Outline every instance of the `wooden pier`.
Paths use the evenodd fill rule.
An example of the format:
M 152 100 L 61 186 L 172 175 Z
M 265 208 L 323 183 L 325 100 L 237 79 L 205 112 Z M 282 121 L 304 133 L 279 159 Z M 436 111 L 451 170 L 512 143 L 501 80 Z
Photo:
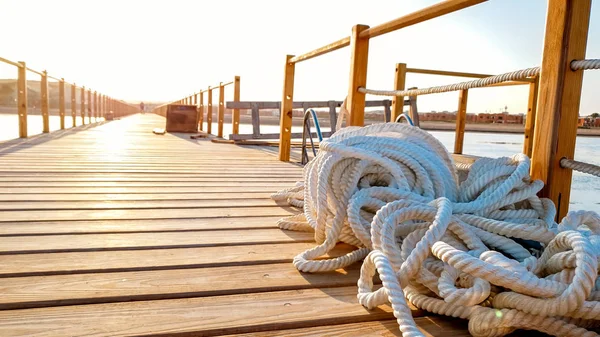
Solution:
M 154 135 L 151 129 L 164 126 L 164 118 L 153 114 L 140 114 L 97 125 L 90 125 L 0 144 L 0 336 L 208 336 L 241 334 L 269 336 L 363 336 L 400 335 L 389 305 L 369 311 L 357 303 L 356 286 L 360 264 L 332 273 L 307 274 L 298 272 L 290 262 L 296 254 L 314 245 L 312 234 L 279 230 L 275 220 L 298 211 L 275 203 L 268 195 L 301 180 L 302 167 L 292 163 L 280 162 L 275 149 L 214 143 L 207 139 L 191 140 L 188 134 Z M 436 317 L 415 309 L 414 314 L 423 330 L 433 336 L 468 336 L 465 321 Z M 347 253 L 352 247 L 340 245 L 335 254 Z

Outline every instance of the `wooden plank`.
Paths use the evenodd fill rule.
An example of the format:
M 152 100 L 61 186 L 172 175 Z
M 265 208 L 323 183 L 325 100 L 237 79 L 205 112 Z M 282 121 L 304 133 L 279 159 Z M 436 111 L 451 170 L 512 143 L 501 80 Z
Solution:
M 157 219 L 135 220 L 89 220 L 65 222 L 61 221 L 30 221 L 14 223 L 4 223 L 0 225 L 0 236 L 16 236 L 57 234 L 94 234 L 127 233 L 173 232 L 217 230 L 232 230 L 277 228 L 277 222 L 282 216 L 259 216 L 257 217 L 202 218 L 186 219 Z
M 214 207 L 209 210 L 198 208 L 188 208 L 164 209 L 159 212 L 153 211 L 152 209 L 106 210 L 97 210 L 93 211 L 85 210 L 58 210 L 36 211 L 3 211 L 0 215 L 0 223 L 5 222 L 32 221 L 62 221 L 85 220 L 97 219 L 97 220 L 120 219 L 134 220 L 137 219 L 160 219 L 183 218 L 208 218 L 249 216 L 286 216 L 298 213 L 296 208 L 288 207 L 284 208 L 280 207 L 240 207 L 236 208 L 226 207 Z
M 314 242 L 314 234 L 310 233 L 291 231 L 285 231 L 277 229 L 248 229 L 241 232 L 233 232 L 229 230 L 222 230 L 189 232 L 164 232 L 159 235 L 155 233 L 130 233 L 108 234 L 64 235 L 37 235 L 33 241 L 31 236 L 6 236 L 0 238 L 0 254 L 20 254 L 89 251 L 116 250 L 131 250 L 165 248 L 180 248 L 214 246 L 230 246 L 258 244 L 302 242 Z
M 347 100 L 347 110 L 351 112 L 350 117 L 348 122 L 348 126 L 364 126 L 365 94 L 358 91 L 359 87 L 365 87 L 367 80 L 368 51 L 369 47 L 369 38 L 360 38 L 361 32 L 367 31 L 370 26 L 364 25 L 355 25 L 352 29 L 350 44 L 351 53 L 350 70 L 350 76 Z
M 232 134 L 239 134 L 239 129 L 240 113 L 239 109 L 235 108 L 234 108 L 232 112 Z M 234 89 L 233 96 L 234 102 L 239 102 L 240 100 L 240 76 L 235 76 L 234 81 Z
M 41 110 L 43 123 L 42 130 L 43 133 L 50 133 L 49 118 L 49 103 L 48 82 L 48 78 L 47 71 L 43 71 L 41 77 L 40 86 L 40 90 Z
M 463 150 L 464 136 L 465 130 L 467 109 L 468 97 L 468 90 L 464 89 L 459 91 L 459 99 L 458 110 L 456 116 L 456 129 L 455 133 L 454 154 L 462 154 Z
M 60 181 L 56 182 L 48 181 L 14 181 L 10 182 L 6 181 L 0 182 L 0 188 L 20 188 L 37 187 L 41 188 L 52 187 L 60 188 L 83 187 L 92 189 L 99 187 L 113 187 L 126 188 L 141 187 L 139 188 L 151 187 L 160 188 L 165 187 L 169 188 L 176 187 L 201 187 L 197 190 L 204 187 L 248 186 L 259 186 L 288 185 L 293 185 L 296 179 L 286 179 L 285 183 L 282 181 L 272 182 L 276 179 L 266 177 L 261 179 L 255 179 L 251 181 L 222 181 L 169 181 L 165 182 L 157 181 L 137 181 L 129 182 L 125 181 L 113 182 L 109 181 L 99 182 L 70 182 Z
M 303 328 L 284 330 L 266 331 L 258 333 L 253 333 L 229 335 L 231 337 L 251 337 L 255 336 L 268 337 L 297 337 L 302 336 L 307 337 L 311 336 L 318 337 L 353 337 L 376 336 L 384 337 L 401 336 L 397 320 L 385 320 L 379 321 L 322 326 L 307 328 Z M 429 316 L 413 318 L 422 334 L 429 337 L 443 337 L 447 336 L 460 337 L 470 337 L 471 335 L 468 331 L 467 321 L 448 317 Z
M 368 39 L 394 31 L 403 28 L 413 25 L 463 9 L 486 1 L 488 0 L 446 0 L 420 10 L 379 25 L 375 26 L 360 33 L 360 38 Z
M 535 127 L 535 121 L 537 110 L 537 106 L 539 86 L 539 76 L 536 76 L 535 81 L 529 85 L 528 108 L 525 124 L 524 136 L 523 153 L 530 157 L 531 157 L 533 148 L 533 135 Z
M 165 193 L 161 192 L 153 193 L 129 193 L 125 194 L 119 193 L 98 193 L 76 194 L 64 194 L 66 193 L 54 194 L 50 193 L 44 194 L 0 194 L 0 202 L 7 202 L 27 201 L 32 202 L 67 201 L 69 202 L 80 201 L 112 202 L 117 201 L 147 201 L 151 200 L 160 201 L 167 201 L 171 200 L 175 201 L 192 200 L 228 200 L 235 202 L 239 199 L 246 199 L 269 198 L 273 191 L 264 191 L 262 192 L 235 192 L 213 193 Z
M 19 138 L 27 138 L 28 134 L 27 121 L 28 106 L 27 89 L 27 81 L 26 77 L 27 69 L 25 62 L 19 62 L 18 72 L 17 89 L 18 93 L 17 96 L 17 100 L 19 120 Z
M 557 208 L 556 220 L 560 221 L 568 212 L 571 186 L 572 170 L 560 167 L 561 158 L 572 159 L 574 155 L 583 75 L 583 71 L 571 71 L 570 61 L 585 58 L 591 4 L 591 0 L 550 0 L 548 6 L 547 22 L 544 44 L 544 50 L 541 69 L 538 108 L 536 116 L 532 156 L 531 178 L 542 180 L 545 185 L 538 195 L 552 199 Z
M 100 273 L 151 270 L 167 270 L 189 268 L 199 268 L 265 264 L 272 263 L 291 263 L 293 258 L 299 253 L 314 246 L 314 242 L 308 243 L 288 243 L 209 247 L 136 250 L 73 252 L 0 255 L 0 277 L 19 277 L 49 275 L 58 275 L 88 273 Z M 334 257 L 340 256 L 355 250 L 351 246 L 339 243 L 329 256 Z
M 339 40 L 304 54 L 290 58 L 290 63 L 298 63 L 318 56 L 323 55 L 336 50 L 346 47 L 350 45 L 350 37 L 346 37 Z
M 286 55 L 286 59 L 284 71 L 284 81 L 281 105 L 280 116 L 279 151 L 279 160 L 286 162 L 290 160 L 291 140 L 292 125 L 293 115 L 292 111 L 293 107 L 294 82 L 295 70 L 295 64 L 291 60 L 295 55 Z
M 22 201 L 0 202 L 0 210 L 7 211 L 46 210 L 84 210 L 119 209 L 123 210 L 136 209 L 166 209 L 189 208 L 202 208 L 225 207 L 235 208 L 242 207 L 270 207 L 287 206 L 287 202 L 281 201 L 277 202 L 269 198 L 257 199 L 235 198 L 237 199 L 216 199 L 194 200 L 156 200 L 117 201 Z
M 495 75 L 464 72 L 449 71 L 439 70 L 428 69 L 410 68 L 406 68 L 406 72 L 410 73 L 427 74 L 434 75 L 451 76 L 456 77 L 479 78 L 484 78 L 493 76 Z
M 238 140 L 261 139 L 277 139 L 281 138 L 281 134 L 277 134 L 259 134 L 258 135 L 252 134 L 246 134 L 230 135 L 229 138 L 231 140 Z M 290 133 L 290 139 L 297 139 L 302 138 L 302 133 Z M 323 137 L 330 137 L 332 133 L 330 132 L 321 132 Z M 314 132 L 311 134 L 316 138 L 318 133 Z M 291 140 L 290 143 L 291 145 Z
M 332 288 L 297 290 L 254 294 L 250 297 L 247 294 L 184 299 L 89 305 L 4 311 L 0 312 L 0 334 L 4 336 L 24 335 L 35 336 L 68 336 L 72 335 L 97 336 L 124 336 L 154 334 L 192 334 L 207 336 L 265 331 L 281 328 L 299 328 L 333 324 L 355 323 L 389 319 L 393 318 L 391 308 L 385 304 L 370 311 L 358 304 L 356 297 L 357 287 Z M 414 309 L 413 316 L 422 316 L 424 312 Z
M 44 194 L 48 193 L 51 194 L 64 193 L 68 194 L 121 193 L 154 193 L 157 189 L 150 186 L 146 187 L 98 187 L 94 188 L 82 187 L 63 188 L 57 187 L 48 187 L 44 188 L 32 187 L 25 187 L 21 188 L 17 187 L 4 188 L 0 190 L 0 194 L 24 193 L 35 194 L 39 193 Z M 167 193 L 200 193 L 198 192 L 213 193 L 240 192 L 274 192 L 290 186 L 289 182 L 280 183 L 258 184 L 258 186 L 227 186 L 193 187 L 162 187 L 160 192 Z
M 405 90 L 405 84 L 406 78 L 407 68 L 405 63 L 397 63 L 395 69 L 394 90 Z M 404 103 L 404 96 L 393 96 L 392 99 L 391 117 L 389 121 L 395 122 L 399 116 L 403 113 L 404 104 L 398 104 L 398 102 Z
M 59 275 L 36 277 L 0 278 L 0 290 L 3 295 L 0 299 L 0 310 L 72 305 L 180 298 L 215 296 L 256 293 L 299 289 L 310 289 L 326 287 L 347 287 L 355 285 L 360 273 L 360 264 L 355 264 L 345 269 L 322 273 L 301 273 L 290 263 L 205 268 L 179 269 L 164 271 L 148 271 L 84 274 Z
M 281 102 L 269 101 L 242 101 L 240 102 L 230 101 L 226 103 L 226 109 L 251 109 L 255 105 L 257 105 L 259 109 L 280 109 L 281 105 Z M 297 101 L 293 102 L 293 109 L 301 109 L 305 110 L 309 108 L 329 108 L 333 103 L 336 107 L 340 107 L 343 101 L 328 101 Z M 381 107 L 385 105 L 385 100 L 370 100 L 365 102 L 365 107 Z M 408 100 L 404 100 L 404 105 L 409 105 Z

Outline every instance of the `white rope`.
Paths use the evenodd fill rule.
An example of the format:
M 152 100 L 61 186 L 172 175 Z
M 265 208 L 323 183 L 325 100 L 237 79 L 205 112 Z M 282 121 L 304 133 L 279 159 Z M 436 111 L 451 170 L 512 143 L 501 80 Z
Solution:
M 560 163 L 561 167 L 566 168 L 593 175 L 600 177 L 600 166 L 588 163 L 573 160 L 565 158 L 561 158 Z
M 449 92 L 468 89 L 479 88 L 510 81 L 522 80 L 531 77 L 539 75 L 542 67 L 534 67 L 502 74 L 496 75 L 475 80 L 446 85 L 420 89 L 398 90 L 380 90 L 370 89 L 361 87 L 357 90 L 362 93 L 381 96 L 414 96 L 439 93 Z M 585 60 L 575 60 L 571 62 L 570 66 L 572 70 L 600 69 L 600 59 L 587 59 Z
M 570 66 L 572 70 L 583 70 L 596 69 L 600 69 L 600 59 L 586 59 L 584 60 L 576 60 L 571 62 Z
M 275 199 L 292 201 L 304 210 L 303 214 L 280 220 L 280 228 L 314 231 L 317 245 L 293 258 L 295 267 L 304 272 L 319 272 L 335 270 L 364 259 L 358 284 L 358 302 L 369 308 L 390 302 L 403 336 L 423 336 L 412 318 L 409 305 L 438 314 L 469 319 L 469 331 L 476 336 L 503 336 L 517 329 L 533 329 L 557 336 L 597 336 L 585 328 L 596 327 L 600 317 L 600 282 L 598 278 L 598 259 L 600 255 L 600 216 L 593 212 L 571 212 L 558 224 L 554 222 L 555 208 L 551 201 L 535 196 L 544 187 L 540 181 L 532 181 L 529 176 L 530 160 L 522 153 L 509 158 L 479 159 L 471 167 L 466 180 L 459 184 L 453 159 L 441 143 L 423 130 L 402 124 L 386 123 L 359 128 L 350 127 L 339 130 L 329 139 L 322 142 L 317 156 L 304 168 L 304 184 L 274 195 Z M 352 253 L 333 258 L 325 257 L 340 241 L 358 247 Z M 377 272 L 384 286 L 374 291 L 373 278 Z

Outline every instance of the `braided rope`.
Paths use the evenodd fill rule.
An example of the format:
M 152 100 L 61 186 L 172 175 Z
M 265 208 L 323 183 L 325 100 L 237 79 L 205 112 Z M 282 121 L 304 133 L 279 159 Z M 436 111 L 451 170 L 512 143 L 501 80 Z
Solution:
M 586 59 L 584 60 L 576 60 L 571 62 L 570 66 L 572 70 L 583 70 L 596 69 L 600 69 L 600 59 Z
M 317 245 L 295 257 L 293 263 L 298 270 L 305 272 L 323 272 L 342 268 L 363 259 L 357 294 L 359 303 L 370 309 L 390 302 L 403 336 L 423 336 L 412 318 L 409 305 L 435 313 L 469 320 L 469 331 L 475 336 L 502 336 L 519 329 L 538 330 L 554 336 L 598 336 L 585 328 L 600 326 L 600 281 L 598 274 L 600 251 L 600 216 L 593 212 L 571 212 L 558 224 L 553 221 L 556 213 L 553 202 L 536 196 L 544 184 L 529 177 L 530 160 L 524 155 L 496 159 L 482 158 L 472 164 L 466 180 L 459 184 L 453 159 L 440 142 L 425 131 L 404 124 L 386 123 L 359 128 L 350 127 L 339 130 L 333 137 L 322 142 L 318 154 L 304 169 L 304 182 L 273 196 L 276 200 L 285 200 L 305 211 L 301 214 L 280 220 L 280 228 L 314 232 Z M 340 241 L 358 247 L 352 253 L 333 258 L 324 258 Z M 378 273 L 384 287 L 374 290 L 373 278 Z M 534 255 L 531 249 L 536 246 L 542 251 Z
M 588 163 L 573 160 L 565 158 L 561 158 L 560 163 L 561 167 L 566 168 L 593 175 L 600 177 L 600 166 Z

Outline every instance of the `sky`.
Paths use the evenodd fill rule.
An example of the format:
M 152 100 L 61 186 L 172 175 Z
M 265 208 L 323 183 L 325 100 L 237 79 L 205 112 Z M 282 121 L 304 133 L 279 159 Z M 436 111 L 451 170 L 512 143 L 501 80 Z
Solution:
M 381 0 L 377 1 L 333 0 L 276 1 L 272 0 L 102 0 L 0 0 L 0 56 L 16 61 L 26 61 L 28 66 L 85 86 L 117 98 L 132 101 L 171 101 L 232 79 L 236 75 L 241 76 L 241 99 L 248 101 L 276 101 L 281 99 L 285 54 L 299 55 L 349 35 L 354 24 L 377 25 L 438 2 L 434 0 Z M 375 38 L 370 41 L 367 87 L 375 89 L 393 89 L 395 63 L 404 62 L 408 67 L 495 74 L 541 65 L 547 0 L 491 0 L 476 6 Z M 346 48 L 297 64 L 294 100 L 343 100 L 348 90 L 350 51 Z M 526 112 L 528 90 L 527 86 L 470 90 L 467 112 L 497 112 L 506 106 L 511 113 Z M 600 111 L 600 101 L 594 94 L 600 87 L 600 71 L 586 71 L 579 114 L 584 115 Z M 458 92 L 418 97 L 419 111 L 456 111 Z M 594 1 L 592 11 L 586 58 L 600 58 L 600 2 Z M 408 74 L 407 87 L 426 87 L 468 80 L 463 78 Z M 16 68 L 0 63 L 0 78 L 16 77 Z M 227 88 L 225 100 L 232 100 L 232 88 Z M 29 72 L 28 79 L 38 79 L 37 75 Z M 381 99 L 370 95 L 367 99 Z

